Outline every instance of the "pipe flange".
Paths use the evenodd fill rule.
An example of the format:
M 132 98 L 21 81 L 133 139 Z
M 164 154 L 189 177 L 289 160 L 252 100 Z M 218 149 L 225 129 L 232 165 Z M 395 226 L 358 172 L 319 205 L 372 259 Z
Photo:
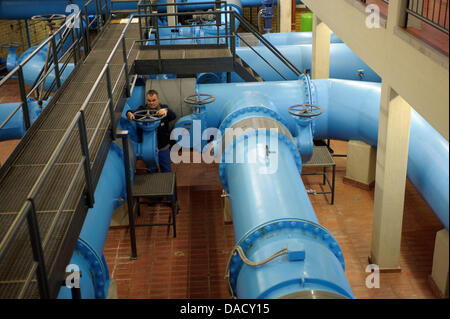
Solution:
M 320 225 L 307 220 L 292 218 L 288 218 L 284 219 L 279 219 L 270 221 L 256 227 L 245 234 L 242 238 L 235 246 L 231 253 L 227 264 L 226 275 L 227 287 L 229 292 L 232 297 L 236 298 L 236 290 L 237 278 L 244 263 L 239 254 L 236 254 L 236 248 L 240 246 L 245 254 L 249 248 L 253 247 L 254 243 L 262 237 L 283 229 L 293 229 L 300 230 L 303 236 L 311 237 L 330 249 L 342 265 L 344 272 L 345 270 L 345 264 L 342 252 L 336 240 L 326 228 Z
M 224 119 L 219 127 L 219 130 L 223 136 L 225 132 L 225 129 L 231 126 L 231 122 L 237 118 L 237 117 L 242 115 L 245 113 L 256 112 L 260 112 L 264 113 L 264 116 L 269 116 L 283 124 L 284 126 L 289 127 L 285 120 L 276 112 L 271 109 L 264 106 L 250 106 L 252 107 L 247 107 L 239 109 L 235 111 L 230 114 Z
M 104 258 L 99 259 L 96 253 L 92 250 L 88 244 L 81 239 L 78 239 L 75 250 L 81 254 L 88 262 L 91 268 L 90 272 L 93 277 L 96 298 L 106 298 L 105 293 L 105 286 L 109 278 L 109 273 L 107 267 L 106 262 Z
M 225 177 L 225 158 L 227 153 L 232 149 L 233 149 L 235 144 L 242 141 L 246 138 L 252 137 L 256 135 L 258 131 L 254 130 L 248 134 L 244 134 L 239 136 L 230 143 L 226 148 L 222 155 L 220 164 L 219 165 L 219 177 L 223 187 L 226 192 L 229 193 L 228 184 Z M 295 161 L 299 172 L 301 172 L 302 164 L 301 158 L 298 151 L 296 147 L 289 138 L 282 134 L 275 132 L 269 131 L 270 137 L 274 137 L 274 134 L 277 134 L 278 140 L 286 145 L 294 156 Z

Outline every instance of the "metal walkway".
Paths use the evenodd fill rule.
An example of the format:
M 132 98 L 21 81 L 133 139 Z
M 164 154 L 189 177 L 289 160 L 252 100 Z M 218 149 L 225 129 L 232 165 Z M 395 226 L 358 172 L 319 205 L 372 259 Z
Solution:
M 0 242 L 4 240 L 10 227 L 26 202 L 32 189 L 72 121 L 76 116 L 98 77 L 126 24 L 109 24 L 101 33 L 84 63 L 79 64 L 19 144 L 0 171 Z M 80 166 L 82 159 L 79 130 L 75 128 L 68 139 L 33 203 L 37 215 L 40 237 L 43 242 L 43 251 L 48 278 L 50 298 L 55 298 L 65 277 L 65 269 L 73 253 L 87 210 L 85 195 L 85 179 Z M 40 298 L 28 226 L 24 221 L 5 255 L 0 260 L 0 298 Z M 105 115 L 109 99 L 107 81 L 103 79 L 94 93 L 86 109 L 85 119 L 94 188 L 97 182 L 111 142 L 110 117 Z M 111 82 L 113 86 L 113 104 L 115 112 L 120 113 L 123 107 L 123 94 L 126 82 L 124 72 L 120 73 L 124 65 L 123 50 L 117 50 L 110 64 Z M 133 63 L 138 51 L 133 37 L 140 35 L 136 25 L 130 25 L 125 36 L 129 63 Z M 24 286 L 28 277 L 32 279 L 28 287 Z M 66 193 L 73 182 L 71 194 Z M 48 234 L 54 222 L 53 234 Z M 66 203 L 62 207 L 63 199 L 68 196 Z M 61 208 L 61 214 L 56 213 Z

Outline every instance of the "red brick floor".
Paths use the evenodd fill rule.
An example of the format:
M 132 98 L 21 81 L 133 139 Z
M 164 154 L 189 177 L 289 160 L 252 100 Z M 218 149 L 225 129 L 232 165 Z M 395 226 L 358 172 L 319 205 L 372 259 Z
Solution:
M 119 298 L 229 298 L 224 278 L 227 259 L 234 244 L 233 225 L 224 225 L 220 183 L 218 179 L 217 165 L 197 164 L 181 164 L 176 166 L 179 200 L 181 209 L 177 218 L 177 237 L 173 238 L 167 227 L 145 227 L 137 229 L 138 260 L 130 260 L 130 242 L 128 230 L 124 228 L 110 228 L 104 252 L 109 268 L 111 277 L 117 281 Z M 364 282 L 368 275 L 365 271 L 370 253 L 373 202 L 374 192 L 360 189 L 342 182 L 345 172 L 346 158 L 335 158 L 337 164 L 336 179 L 336 196 L 334 205 L 330 205 L 326 195 L 310 195 L 311 201 L 321 224 L 333 234 L 342 248 L 346 264 L 346 275 L 356 298 L 436 298 L 431 289 L 428 277 L 431 272 L 435 233 L 442 228 L 441 224 L 409 182 L 406 187 L 404 220 L 400 262 L 401 273 L 380 273 L 380 288 L 367 289 Z M 159 213 L 152 220 L 167 220 L 169 211 L 167 207 L 143 207 L 139 221 L 148 220 L 151 213 Z M 303 176 L 305 186 L 320 189 L 320 177 Z M 332 146 L 337 153 L 346 153 L 346 142 L 333 141 Z

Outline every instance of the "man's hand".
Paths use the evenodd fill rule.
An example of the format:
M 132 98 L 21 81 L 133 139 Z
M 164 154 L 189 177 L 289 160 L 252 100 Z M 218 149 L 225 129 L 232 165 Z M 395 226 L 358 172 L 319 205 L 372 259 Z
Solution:
M 156 112 L 156 115 L 161 116 L 166 116 L 168 112 L 168 109 L 164 108 L 161 109 Z
M 134 114 L 130 111 L 128 111 L 126 115 L 129 121 L 130 120 L 134 120 L 135 118 Z

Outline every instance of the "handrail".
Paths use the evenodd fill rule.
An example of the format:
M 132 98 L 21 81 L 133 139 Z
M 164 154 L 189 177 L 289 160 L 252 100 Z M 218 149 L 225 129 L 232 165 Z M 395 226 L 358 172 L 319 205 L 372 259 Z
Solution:
M 42 75 L 45 65 L 38 75 L 37 79 L 30 90 L 28 94 L 26 93 L 23 72 L 23 67 L 46 46 L 48 45 L 48 50 L 52 47 L 52 51 L 59 47 L 59 50 L 63 50 L 64 46 L 64 41 L 66 41 L 68 37 L 62 35 L 67 29 L 71 28 L 77 20 L 81 19 L 81 13 L 79 12 L 75 15 L 69 16 L 67 20 L 59 26 L 58 30 L 54 32 L 45 40 L 22 61 L 7 74 L 0 82 L 0 87 L 6 83 L 13 76 L 18 72 L 19 86 L 22 101 L 20 105 L 22 109 L 25 125 L 25 129 L 28 130 L 31 125 L 27 100 L 36 89 L 55 68 L 55 77 L 54 82 L 58 80 L 59 76 L 59 73 L 56 69 L 55 59 L 53 59 L 53 68 L 43 76 L 39 82 L 38 80 Z M 1 130 L 11 119 L 18 110 L 16 108 L 13 113 L 4 120 L 0 125 Z M 57 44 L 53 45 L 57 36 L 60 36 Z M 56 49 L 56 54 L 58 54 L 58 49 Z M 74 45 L 69 48 L 74 48 Z M 66 53 L 71 51 L 67 50 Z M 53 51 L 52 56 L 53 58 Z
M 269 62 L 259 53 L 251 46 L 238 34 L 236 34 L 240 39 L 241 40 L 252 50 L 267 64 L 278 74 L 285 80 L 289 80 L 284 76 Z
M 266 39 L 243 17 L 238 13 L 234 11 L 232 15 L 238 19 L 240 23 L 246 27 L 261 43 L 265 46 L 292 71 L 296 76 L 300 77 L 303 73 L 302 71 L 301 71 L 293 64 L 287 59 Z
M 88 200 L 88 206 L 92 208 L 93 202 L 93 192 L 92 179 L 90 170 L 89 147 L 93 141 L 88 145 L 85 122 L 84 113 L 94 93 L 98 88 L 102 78 L 106 73 L 110 99 L 106 103 L 104 115 L 109 108 L 111 117 L 111 126 L 113 139 L 115 136 L 114 117 L 113 108 L 113 104 L 109 73 L 109 66 L 115 53 L 116 53 L 121 42 L 123 42 L 123 49 L 126 50 L 125 43 L 125 34 L 130 24 L 131 18 L 118 40 L 98 77 L 82 105 L 65 132 L 27 196 L 27 198 L 0 243 L 0 260 L 4 257 L 7 251 L 17 234 L 25 219 L 29 219 L 30 237 L 34 254 L 38 258 L 34 262 L 19 295 L 22 298 L 33 277 L 33 273 L 37 271 L 39 292 L 42 298 L 49 297 L 48 279 L 45 269 L 45 260 L 43 256 L 43 250 L 47 245 L 63 208 L 66 203 L 70 193 L 75 185 L 75 181 L 79 179 L 81 167 L 84 166 Z M 59 207 L 52 223 L 42 244 L 41 239 L 37 231 L 38 228 L 34 201 L 40 190 L 50 173 L 69 138 L 75 130 L 77 123 L 78 125 L 82 154 L 82 158 Z M 57 34 L 55 33 L 40 45 L 38 49 L 44 47 Z M 128 79 L 127 55 L 124 51 L 124 68 Z M 100 128 L 98 124 L 92 136 L 96 136 Z M 19 65 L 15 72 L 22 71 L 22 65 Z M 117 83 L 116 84 L 112 90 L 115 90 Z M 70 58 L 73 53 L 69 53 Z M 34 51 L 34 55 L 38 51 Z

